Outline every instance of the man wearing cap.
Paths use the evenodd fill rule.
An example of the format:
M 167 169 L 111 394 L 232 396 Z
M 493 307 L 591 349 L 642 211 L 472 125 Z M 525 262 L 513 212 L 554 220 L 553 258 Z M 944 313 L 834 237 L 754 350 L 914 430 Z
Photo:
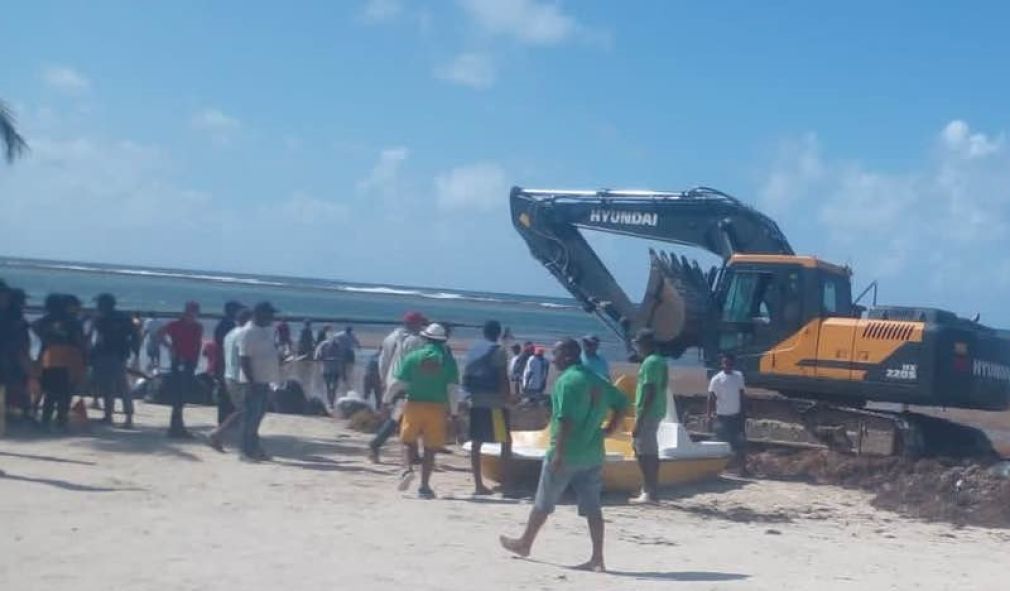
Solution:
M 252 320 L 248 327 L 238 336 L 238 351 L 241 370 L 239 380 L 245 389 L 244 412 L 242 419 L 242 453 L 244 458 L 255 461 L 270 459 L 260 445 L 258 430 L 266 411 L 267 401 L 271 385 L 280 382 L 279 354 L 275 341 L 273 323 L 276 310 L 269 302 L 260 302 L 254 307 Z
M 436 451 L 444 446 L 446 441 L 446 423 L 449 413 L 453 413 L 449 390 L 450 386 L 459 382 L 458 368 L 451 351 L 446 344 L 448 337 L 446 330 L 442 325 L 433 323 L 424 328 L 419 335 L 425 341 L 421 347 L 403 356 L 393 376 L 394 380 L 387 389 L 384 403 L 388 406 L 404 392 L 406 400 L 402 415 L 401 438 L 403 445 L 403 470 L 398 488 L 402 491 L 409 487 L 414 475 L 412 465 L 413 459 L 418 455 L 418 442 L 423 443 L 422 474 L 418 494 L 421 498 L 430 499 L 435 497 L 429 483 Z
M 398 368 L 404 355 L 424 345 L 424 340 L 420 338 L 419 333 L 428 323 L 426 318 L 419 312 L 413 311 L 405 314 L 403 320 L 403 326 L 394 329 L 383 341 L 380 347 L 378 363 L 379 375 L 382 381 L 380 388 L 388 389 L 389 385 L 394 381 L 394 373 Z M 379 462 L 379 451 L 392 434 L 396 431 L 402 411 L 402 404 L 398 403 L 391 409 L 383 409 L 382 413 L 385 417 L 376 434 L 369 444 L 369 457 L 372 462 Z
M 199 359 L 202 344 L 203 328 L 198 319 L 200 308 L 198 303 L 191 301 L 186 303 L 182 316 L 161 328 L 158 340 L 169 349 L 171 356 L 171 369 L 165 385 L 169 390 L 172 401 L 172 410 L 168 436 L 175 438 L 192 438 L 192 435 L 184 428 L 183 411 L 187 390 L 196 387 L 194 375 Z
M 667 397 L 668 369 L 665 359 L 657 353 L 654 332 L 648 329 L 642 329 L 637 334 L 633 342 L 637 352 L 643 359 L 639 370 L 636 389 L 636 418 L 633 433 L 633 444 L 639 466 L 643 479 L 643 487 L 640 496 L 632 501 L 638 503 L 653 503 L 657 500 L 659 462 L 658 429 L 667 412 Z
M 114 406 L 116 397 L 122 397 L 125 417 L 124 428 L 132 428 L 134 409 L 130 391 L 127 386 L 126 375 L 127 362 L 134 349 L 139 346 L 139 335 L 133 322 L 128 315 L 116 309 L 116 300 L 111 294 L 103 293 L 95 298 L 97 311 L 93 321 L 94 342 L 91 352 L 92 375 L 97 394 L 104 398 L 104 423 L 112 424 Z
M 582 338 L 582 343 L 583 351 L 581 360 L 582 364 L 602 377 L 609 381 L 611 380 L 610 369 L 607 360 L 600 355 L 598 351 L 600 342 L 599 336 L 593 335 L 587 335 Z
M 601 501 L 603 461 L 605 457 L 604 440 L 622 421 L 628 399 L 607 381 L 580 363 L 580 346 L 573 338 L 556 343 L 553 353 L 554 363 L 560 374 L 553 386 L 550 428 L 550 444 L 544 459 L 533 508 L 523 535 L 519 538 L 500 537 L 500 543 L 507 550 L 523 557 L 528 556 L 538 532 L 569 485 L 577 496 L 579 514 L 587 518 L 592 544 L 592 554 L 589 561 L 577 568 L 598 572 L 605 571 L 603 552 L 604 526 Z M 610 416 L 605 427 L 601 427 L 609 412 Z

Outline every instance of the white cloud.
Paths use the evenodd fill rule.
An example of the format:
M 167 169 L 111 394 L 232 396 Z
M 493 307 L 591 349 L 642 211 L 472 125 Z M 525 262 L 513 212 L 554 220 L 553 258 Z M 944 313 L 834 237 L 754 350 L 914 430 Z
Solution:
M 360 14 L 362 20 L 367 23 L 379 23 L 391 21 L 399 16 L 403 11 L 403 4 L 398 0 L 367 0 L 362 7 Z
M 487 32 L 511 37 L 519 42 L 531 45 L 556 45 L 571 40 L 583 27 L 574 18 L 564 12 L 556 2 L 533 0 L 459 0 L 460 4 L 473 21 Z
M 390 199 L 395 198 L 400 191 L 402 183 L 401 178 L 401 168 L 409 156 L 409 150 L 404 147 L 394 147 L 382 150 L 376 163 L 365 178 L 357 183 L 358 192 L 366 196 L 378 197 Z
M 42 73 L 42 78 L 46 85 L 56 90 L 66 94 L 77 95 L 85 93 L 91 89 L 91 81 L 84 75 L 72 68 L 65 66 L 49 66 L 44 69 Z
M 480 90 L 490 88 L 496 80 L 496 73 L 494 64 L 488 55 L 477 53 L 461 53 L 450 62 L 435 69 L 435 76 L 442 80 Z
M 761 193 L 763 207 L 774 212 L 797 250 L 810 251 L 841 263 L 850 262 L 864 283 L 875 278 L 883 279 L 894 303 L 941 305 L 966 314 L 974 312 L 973 304 L 1003 310 L 992 291 L 992 270 L 1010 262 L 1010 197 L 1010 152 L 1000 136 L 973 133 L 964 121 L 953 120 L 937 132 L 934 148 L 920 165 L 904 171 L 881 171 L 860 163 L 823 159 L 814 134 L 784 144 L 780 157 L 768 172 Z
M 227 145 L 242 128 L 241 122 L 236 118 L 228 115 L 216 108 L 205 108 L 191 115 L 190 123 L 193 129 L 205 133 L 216 145 Z
M 797 197 L 806 193 L 812 185 L 821 179 L 825 171 L 821 159 L 819 143 L 816 136 L 811 132 L 796 140 L 785 141 L 779 146 L 777 157 L 760 190 L 759 195 L 763 203 L 770 211 L 776 212 L 786 210 Z
M 435 190 L 439 208 L 446 211 L 472 209 L 488 211 L 507 202 L 508 188 L 504 169 L 496 163 L 483 162 L 456 167 L 435 177 Z
M 961 120 L 952 120 L 943 130 L 941 134 L 941 141 L 944 148 L 965 158 L 978 158 L 986 156 L 998 151 L 1002 148 L 1004 140 L 1003 135 L 993 139 L 981 133 L 972 133 L 968 124 Z

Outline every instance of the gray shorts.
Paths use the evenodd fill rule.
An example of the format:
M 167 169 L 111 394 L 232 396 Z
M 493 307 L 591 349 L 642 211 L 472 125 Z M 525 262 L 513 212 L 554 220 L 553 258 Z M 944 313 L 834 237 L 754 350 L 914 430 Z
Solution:
M 226 379 L 227 394 L 233 405 L 238 410 L 244 410 L 245 396 L 247 385 L 231 379 Z
M 540 478 L 533 506 L 538 510 L 547 514 L 551 514 L 567 487 L 571 486 L 577 497 L 579 516 L 589 516 L 601 513 L 602 473 L 602 465 L 577 468 L 563 467 L 555 473 L 549 469 L 549 462 L 545 459 L 542 464 Z
M 650 417 L 639 418 L 637 424 L 638 436 L 633 439 L 633 445 L 636 455 L 641 456 L 659 456 L 658 439 L 658 428 L 662 420 Z

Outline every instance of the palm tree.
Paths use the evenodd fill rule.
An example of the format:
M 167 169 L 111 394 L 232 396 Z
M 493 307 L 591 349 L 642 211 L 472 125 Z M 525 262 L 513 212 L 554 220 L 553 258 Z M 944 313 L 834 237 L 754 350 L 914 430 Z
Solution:
M 9 107 L 0 99 L 0 144 L 3 148 L 5 157 L 8 162 L 12 162 L 17 157 L 22 155 L 28 148 L 27 144 L 24 139 L 18 132 L 15 126 L 15 119 Z

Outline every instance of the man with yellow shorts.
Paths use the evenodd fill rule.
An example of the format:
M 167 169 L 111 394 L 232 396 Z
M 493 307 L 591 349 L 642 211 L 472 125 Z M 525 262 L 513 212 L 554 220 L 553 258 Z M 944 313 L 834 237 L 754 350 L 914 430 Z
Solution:
M 408 488 L 414 476 L 411 460 L 418 455 L 418 442 L 423 444 L 421 479 L 418 496 L 427 500 L 436 497 L 429 484 L 436 451 L 446 444 L 446 424 L 450 407 L 449 388 L 459 381 L 458 368 L 451 351 L 446 343 L 448 337 L 445 328 L 438 324 L 429 324 L 420 334 L 426 344 L 404 356 L 394 376 L 395 382 L 387 390 L 385 404 L 390 405 L 405 392 L 406 400 L 401 421 L 400 437 L 403 444 L 403 469 L 398 487 L 402 492 Z

